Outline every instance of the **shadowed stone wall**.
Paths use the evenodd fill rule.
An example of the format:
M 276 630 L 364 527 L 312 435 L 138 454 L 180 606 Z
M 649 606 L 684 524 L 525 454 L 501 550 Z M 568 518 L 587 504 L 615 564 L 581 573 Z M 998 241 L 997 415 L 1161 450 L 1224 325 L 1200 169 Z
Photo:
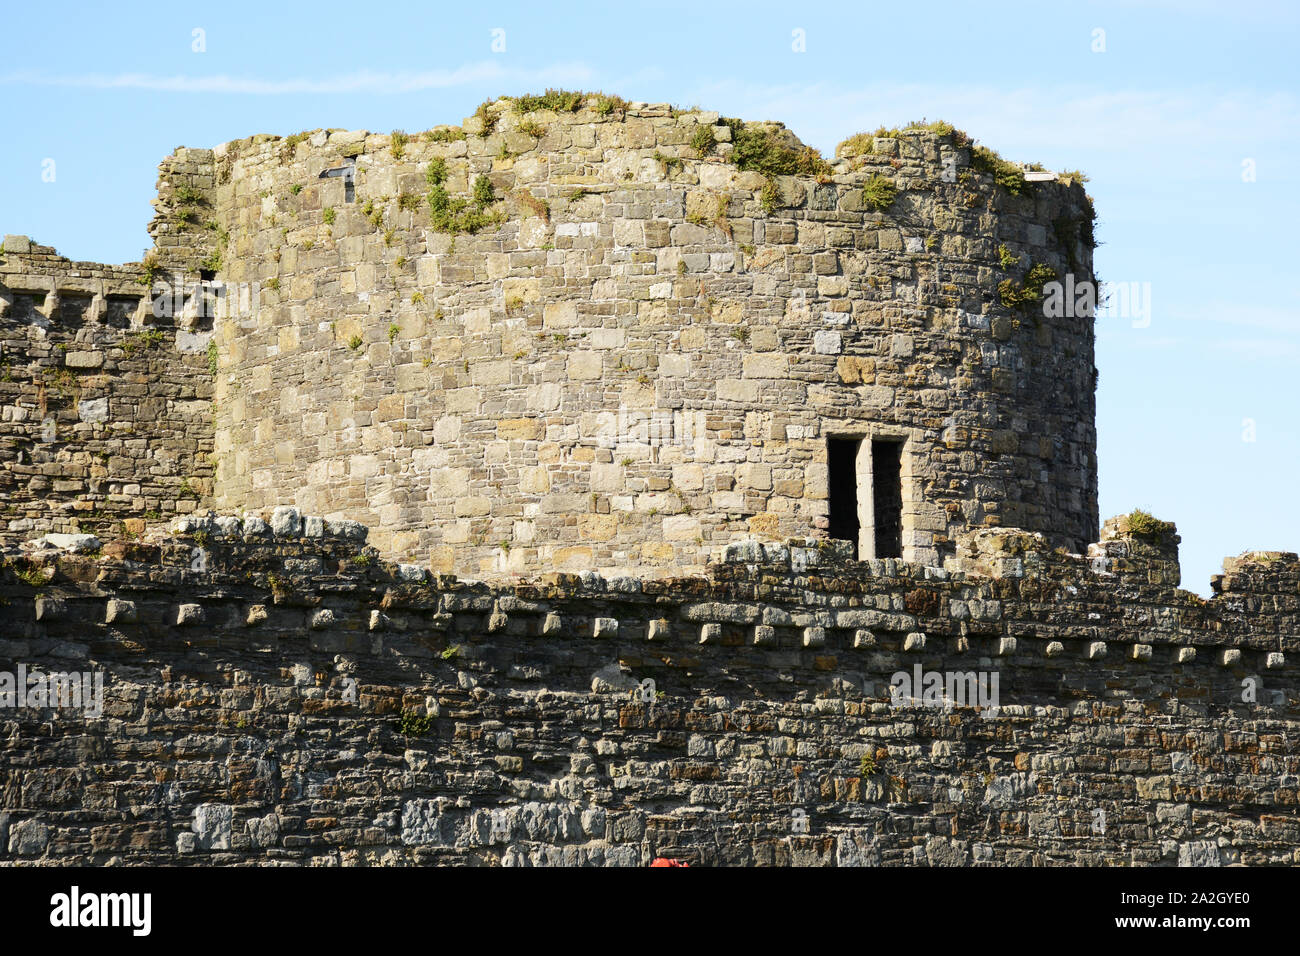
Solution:
M 0 669 L 106 673 L 103 717 L 44 707 L 0 710 L 0 856 L 12 863 L 644 864 L 661 855 L 707 864 L 928 865 L 973 864 L 1227 865 L 1300 863 L 1297 644 L 1300 566 L 1294 554 L 1248 554 L 1230 562 L 1209 602 L 1169 585 L 1173 540 L 1148 540 L 1114 529 L 1089 557 L 1063 557 L 1029 533 L 982 532 L 966 540 L 947 571 L 893 561 L 846 562 L 827 546 L 740 543 L 705 576 L 660 581 L 553 573 L 531 584 L 495 589 L 374 560 L 361 526 L 302 517 L 286 508 L 268 519 L 186 518 L 173 536 L 107 544 L 97 556 L 55 551 L 12 554 L 0 580 Z M 914 671 L 997 675 L 997 710 L 891 698 L 889 686 Z

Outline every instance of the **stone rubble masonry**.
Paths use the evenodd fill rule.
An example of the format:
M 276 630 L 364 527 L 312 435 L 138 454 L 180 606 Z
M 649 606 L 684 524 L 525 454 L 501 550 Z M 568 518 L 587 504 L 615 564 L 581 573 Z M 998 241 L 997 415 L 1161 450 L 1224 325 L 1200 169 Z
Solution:
M 122 267 L 70 261 L 22 236 L 5 236 L 0 263 L 0 863 L 644 865 L 658 855 L 708 864 L 923 865 L 1090 864 L 1300 864 L 1300 560 L 1291 552 L 1250 552 L 1226 560 L 1208 601 L 1181 589 L 1175 528 L 1129 515 L 1098 526 L 1092 319 L 1038 319 L 1002 305 L 999 282 L 1022 282 L 1032 264 L 1091 277 L 1090 202 L 1077 182 L 1038 181 L 1018 196 L 995 184 L 953 136 L 904 131 L 817 178 L 764 177 L 731 164 L 731 128 L 714 113 L 647 104 L 521 116 L 504 100 L 435 137 L 324 131 L 178 150 L 161 164 L 150 254 Z M 827 535 L 827 437 L 903 439 L 903 558 L 857 561 Z M 4 681 L 20 667 L 47 673 L 103 672 L 104 714 L 5 705 Z M 472 235 L 438 232 L 423 201 L 432 158 L 444 160 L 449 195 L 466 198 L 480 175 L 492 183 L 495 223 Z M 997 679 L 997 708 L 894 706 L 890 683 L 916 671 Z M 159 319 L 151 295 L 209 278 L 255 291 L 256 308 L 208 317 L 193 305 Z M 888 209 L 870 210 L 863 184 L 882 175 L 899 190 Z M 718 147 L 704 157 L 688 144 L 703 124 Z
M 0 259 L 0 499 L 0 542 L 19 542 L 47 532 L 99 534 L 103 538 L 142 534 L 147 522 L 192 511 L 212 493 L 213 383 L 208 354 L 212 321 L 192 314 L 158 318 L 153 315 L 148 272 L 141 265 L 109 266 L 70 261 L 24 237 L 6 236 Z
M 708 865 L 1295 865 L 1300 863 L 1300 678 L 1300 561 L 1294 553 L 1253 552 L 1228 560 L 1209 601 L 1176 588 L 1176 535 L 1144 540 L 1112 522 L 1089 556 L 1053 550 L 1042 534 L 987 529 L 965 535 L 944 569 L 895 560 L 851 561 L 825 541 L 737 542 L 704 575 L 649 579 L 552 572 L 529 584 L 487 585 L 381 560 L 362 526 L 281 510 L 274 519 L 196 514 L 96 551 L 9 549 L 0 572 L 0 670 L 103 671 L 106 701 L 98 720 L 67 709 L 0 709 L 0 864 L 270 864 L 645 865 L 660 855 Z M 917 669 L 998 676 L 998 711 L 890 706 L 892 675 Z M 182 609 L 198 607 L 203 623 L 181 625 Z M 806 814 L 807 833 L 793 832 L 795 810 Z
M 641 103 L 600 116 L 591 100 L 577 113 L 518 113 L 502 99 L 489 136 L 476 116 L 463 122 L 464 138 L 437 142 L 416 134 L 398 150 L 388 134 L 323 130 L 288 138 L 259 136 L 171 156 L 161 167 L 157 252 L 189 269 L 225 237 L 219 277 L 261 288 L 259 315 L 218 322 L 214 505 L 221 510 L 262 509 L 289 502 L 311 512 L 365 521 L 385 556 L 495 581 L 557 569 L 652 575 L 700 571 L 718 547 L 751 537 L 777 541 L 815 533 L 827 509 L 827 435 L 905 438 L 903 556 L 937 565 L 972 527 L 1025 527 L 1077 552 L 1097 537 L 1092 319 L 1032 320 L 1001 305 L 998 282 L 1021 279 L 1032 262 L 1090 278 L 1092 249 L 1056 226 L 1092 216 L 1081 185 L 1039 182 L 1017 198 L 971 167 L 970 150 L 929 131 L 876 140 L 876 151 L 819 178 L 776 177 L 782 203 L 769 213 L 761 201 L 767 178 L 728 162 L 729 131 L 716 114 Z M 466 198 L 479 175 L 492 182 L 500 222 L 471 235 L 436 231 L 425 201 L 429 160 L 445 161 L 449 195 Z M 866 208 L 862 185 L 877 174 L 896 182 L 900 196 L 885 212 Z M 181 188 L 200 191 L 211 229 L 176 223 Z M 701 125 L 715 127 L 719 155 L 699 156 L 688 142 Z M 353 163 L 354 199 L 342 177 L 321 175 Z M 1003 245 L 1017 258 L 1009 273 L 998 258 Z
M 179 148 L 160 165 L 148 267 L 72 264 L 22 237 L 9 237 L 0 271 L 0 316 L 14 378 L 5 383 L 0 448 L 19 468 L 37 470 L 5 532 L 98 529 L 127 511 L 169 516 L 199 503 L 230 511 L 290 504 L 321 515 L 365 521 L 386 557 L 496 581 L 558 569 L 653 575 L 697 572 L 730 541 L 826 534 L 828 436 L 903 438 L 903 550 L 907 560 L 938 565 L 971 528 L 1024 527 L 1076 552 L 1097 538 L 1093 320 L 1034 320 L 1001 304 L 999 281 L 1019 281 L 1032 263 L 1091 277 L 1090 202 L 1077 182 L 1035 182 L 1017 197 L 971 166 L 971 149 L 933 131 L 905 131 L 818 178 L 777 176 L 778 207 L 765 208 L 766 177 L 731 163 L 731 130 L 716 113 L 640 103 L 601 115 L 593 98 L 575 113 L 517 113 L 505 98 L 490 106 L 494 130 L 475 115 L 440 139 L 324 129 L 287 138 L 261 135 L 207 149 Z M 138 294 L 146 277 L 175 282 L 207 276 L 255 290 L 258 308 L 200 324 L 187 317 L 156 351 L 114 351 L 102 302 Z M 430 159 L 446 162 L 448 194 L 463 199 L 481 175 L 492 183 L 498 222 L 474 234 L 450 235 L 432 228 L 425 171 Z M 40 373 L 95 383 L 48 419 Z M 878 175 L 896 184 L 899 197 L 883 212 L 869 209 L 862 186 Z M 91 300 L 57 330 L 42 321 L 75 296 Z M 704 157 L 688 144 L 700 127 L 713 127 L 717 149 Z M 209 334 L 217 344 L 215 383 L 200 376 Z M 128 313 L 135 333 L 150 323 L 147 307 Z M 343 178 L 327 175 L 353 164 L 355 196 Z

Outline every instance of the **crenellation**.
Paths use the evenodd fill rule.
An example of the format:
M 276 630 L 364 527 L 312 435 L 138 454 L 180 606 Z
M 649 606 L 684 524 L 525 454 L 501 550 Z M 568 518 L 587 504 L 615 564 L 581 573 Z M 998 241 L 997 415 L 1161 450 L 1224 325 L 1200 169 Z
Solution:
M 1232 829 L 1234 860 L 1294 863 L 1294 841 L 1278 840 L 1255 814 L 1261 806 L 1283 819 L 1300 756 L 1284 743 L 1295 723 L 1296 678 L 1281 652 L 1256 652 L 1214 599 L 1200 620 L 1182 620 L 1166 645 L 1144 640 L 1123 615 L 1132 610 L 1081 556 L 1049 551 L 1033 574 L 997 577 L 880 560 L 876 568 L 803 543 L 738 542 L 705 576 L 631 582 L 589 574 L 552 573 L 545 581 L 511 586 L 411 577 L 396 563 L 366 560 L 365 532 L 302 534 L 312 515 L 280 533 L 261 533 L 250 519 L 200 514 L 92 553 L 53 548 L 8 556 L 0 581 L 1 656 L 54 663 L 74 652 L 106 673 L 105 718 L 58 722 L 107 742 L 134 727 L 172 742 L 175 773 L 195 779 L 169 814 L 121 818 L 86 797 L 47 797 L 44 783 L 70 771 L 58 748 L 35 754 L 15 773 L 26 800 L 8 824 L 45 827 L 44 840 L 0 846 L 7 859 L 158 862 L 308 861 L 326 851 L 373 862 L 501 862 L 570 845 L 543 827 L 484 841 L 465 820 L 500 809 L 513 819 L 554 812 L 603 813 L 617 824 L 575 838 L 582 852 L 635 866 L 670 849 L 696 862 L 760 863 L 788 839 L 790 809 L 800 807 L 840 854 L 865 839 L 884 862 L 911 862 L 914 823 L 949 833 L 997 810 L 982 851 L 987 863 L 1058 859 L 1123 864 L 1164 860 L 1191 837 Z M 934 670 L 998 674 L 995 709 L 890 697 L 899 677 Z M 272 734 L 286 789 L 255 785 L 225 760 L 236 737 L 265 757 Z M 1135 813 L 1157 822 L 1125 841 L 1066 831 L 1099 807 L 1114 821 Z M 374 826 L 324 835 L 303 829 L 303 820 L 344 798 Z M 150 759 L 147 744 L 118 763 L 76 772 L 90 789 L 127 785 L 133 762 Z M 460 808 L 437 833 L 412 828 L 411 816 L 422 802 Z M 1171 799 L 1168 774 L 1180 774 L 1179 804 L 1200 814 L 1194 828 L 1160 815 Z M 221 857 L 202 847 L 212 820 L 233 834 Z M 17 575 L 26 560 L 54 567 L 39 591 Z M 657 801 L 666 831 L 646 832 L 639 815 L 644 800 Z M 1121 615 L 1097 638 L 1086 610 L 1102 605 Z M 188 571 L 195 538 L 208 534 L 206 570 Z M 1023 813 L 1060 824 L 1026 834 L 1013 821 Z M 1163 584 L 1156 612 L 1184 605 L 1183 593 Z M 118 836 L 85 849 L 77 837 L 86 826 Z M 1213 785 L 1188 762 L 1213 754 L 1218 767 Z M 1258 703 L 1241 703 L 1245 678 L 1262 681 Z M 1004 534 L 998 545 L 1032 545 L 1035 537 Z M 216 755 L 227 770 L 196 781 Z M 868 838 L 860 828 L 864 812 L 880 823 Z M 1260 734 L 1274 738 L 1261 768 Z M 800 796 L 791 790 L 805 775 L 814 785 Z M 702 820 L 700 830 L 675 828 L 687 818 Z
M 1300 864 L 1294 819 L 1300 759 L 1300 557 L 1261 550 L 1226 559 L 1208 600 L 1181 588 L 1177 527 L 1138 510 L 1098 525 L 1093 316 L 1052 317 L 1039 307 L 1046 275 L 1092 281 L 1092 204 L 1075 176 L 1008 166 L 942 122 L 851 138 L 827 161 L 782 126 L 589 94 L 491 101 L 460 124 L 409 135 L 321 129 L 176 150 L 160 164 L 151 253 L 121 267 L 70 261 L 25 237 L 7 236 L 0 257 L 0 716 L 2 863 L 641 865 L 663 855 L 709 864 Z M 103 710 L 5 703 L 3 680 L 21 668 L 100 675 Z

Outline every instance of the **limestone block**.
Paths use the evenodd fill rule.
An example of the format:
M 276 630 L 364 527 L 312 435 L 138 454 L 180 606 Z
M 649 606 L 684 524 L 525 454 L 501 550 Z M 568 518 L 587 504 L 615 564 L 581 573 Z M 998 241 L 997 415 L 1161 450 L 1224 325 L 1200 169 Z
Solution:
M 102 352 L 94 351 L 69 351 L 64 354 L 64 363 L 68 368 L 85 369 L 100 368 L 104 363 L 104 356 Z
M 780 379 L 788 377 L 789 369 L 789 356 L 779 353 L 752 353 L 745 356 L 742 363 L 743 367 L 743 377 L 749 379 L 755 378 L 764 379 Z
M 112 598 L 106 603 L 105 624 L 120 624 L 135 623 L 138 619 L 137 607 L 133 601 Z
M 53 621 L 65 618 L 68 613 L 67 603 L 61 598 L 49 595 L 38 595 L 35 600 L 34 616 L 36 621 Z
M 573 380 L 582 381 L 593 381 L 602 378 L 604 359 L 603 354 L 598 352 L 574 352 L 568 356 L 566 371 L 568 377 Z
M 196 807 L 193 815 L 192 830 L 198 850 L 229 850 L 232 830 L 233 808 L 227 805 L 207 803 Z
M 302 526 L 301 515 L 297 508 L 290 506 L 278 506 L 273 510 L 270 522 L 270 527 L 273 534 L 284 537 L 298 537 Z
M 176 619 L 175 623 L 178 625 L 192 625 L 202 622 L 204 618 L 204 610 L 202 606 L 198 604 L 180 604 L 177 609 Z

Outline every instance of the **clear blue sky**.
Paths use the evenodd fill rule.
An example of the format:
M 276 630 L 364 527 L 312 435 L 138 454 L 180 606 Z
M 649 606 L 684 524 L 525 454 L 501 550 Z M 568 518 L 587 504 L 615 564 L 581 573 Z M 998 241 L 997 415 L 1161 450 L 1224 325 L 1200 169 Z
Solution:
M 186 11 L 178 4 L 9 5 L 0 86 L 9 126 L 0 155 L 0 232 L 28 234 L 74 258 L 116 262 L 138 259 L 146 247 L 157 162 L 177 145 L 206 146 L 260 132 L 286 134 L 315 127 L 418 130 L 465 117 L 485 98 L 558 86 L 605 90 L 632 99 L 697 105 L 750 119 L 778 119 L 825 153 L 855 131 L 922 118 L 945 118 L 1009 158 L 1087 171 L 1099 214 L 1097 267 L 1103 280 L 1150 284 L 1151 321 L 1101 317 L 1098 332 L 1101 516 L 1142 507 L 1179 525 L 1185 586 L 1204 593 L 1223 556 L 1251 548 L 1300 549 L 1300 510 L 1292 504 L 1300 468 L 1300 288 L 1300 169 L 1300 9 L 1285 3 L 1152 0 L 1123 3 L 704 4 L 361 4 L 319 0 L 284 11 L 266 3 L 227 2 Z M 505 51 L 493 52 L 493 29 L 504 30 Z M 195 28 L 203 29 L 206 52 L 193 52 Z M 54 160 L 55 182 L 41 180 L 46 159 Z M 794 52 L 794 30 L 804 30 L 806 51 Z M 1246 160 L 1254 161 L 1255 181 L 1242 181 Z

